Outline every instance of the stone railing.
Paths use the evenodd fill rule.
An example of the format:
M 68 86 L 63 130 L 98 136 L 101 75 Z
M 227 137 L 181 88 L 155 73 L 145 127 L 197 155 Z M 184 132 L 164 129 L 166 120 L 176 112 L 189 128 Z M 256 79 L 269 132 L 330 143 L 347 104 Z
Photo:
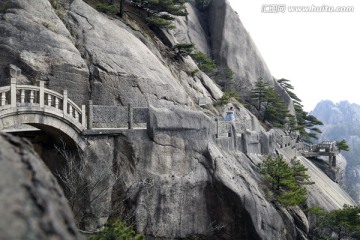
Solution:
M 133 107 L 131 103 L 126 106 L 110 106 L 98 105 L 94 105 L 90 99 L 88 107 L 89 107 L 88 112 L 89 113 L 88 120 L 88 129 L 99 128 L 121 128 L 132 129 L 147 128 L 147 124 L 149 121 L 149 107 Z
M 29 111 L 34 110 L 34 108 L 44 112 L 48 112 L 49 111 L 66 118 L 67 118 L 84 127 L 86 127 L 86 120 L 85 105 L 82 106 L 82 108 L 78 107 L 74 102 L 69 99 L 67 94 L 67 90 L 64 90 L 62 94 L 56 92 L 51 90 L 44 87 L 44 82 L 42 81 L 39 82 L 39 86 L 27 85 L 16 85 L 16 79 L 12 78 L 10 86 L 0 87 L 0 111 L 9 109 L 11 111 Z
M 237 122 L 226 121 L 222 121 L 218 119 L 215 119 L 216 127 L 216 136 L 217 138 L 226 137 L 231 137 L 232 129 L 232 125 L 236 125 Z

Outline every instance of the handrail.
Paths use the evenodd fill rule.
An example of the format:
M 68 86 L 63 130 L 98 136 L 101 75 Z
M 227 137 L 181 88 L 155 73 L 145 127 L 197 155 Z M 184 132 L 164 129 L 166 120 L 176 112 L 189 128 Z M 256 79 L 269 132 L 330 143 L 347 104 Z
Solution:
M 16 85 L 16 79 L 11 79 L 11 85 L 9 86 L 0 87 L 0 107 L 8 106 L 15 110 L 23 104 L 26 104 L 27 106 L 32 105 L 39 107 L 44 111 L 48 111 L 45 109 L 53 108 L 61 111 L 64 117 L 71 117 L 75 121 L 80 124 L 84 127 L 86 127 L 86 117 L 85 106 L 80 107 L 67 97 L 67 92 L 66 90 L 61 94 L 52 90 L 48 89 L 44 87 L 44 82 L 42 81 L 39 82 L 39 86 L 29 85 Z M 5 94 L 9 92 L 11 94 Z M 59 102 L 62 101 L 62 104 Z

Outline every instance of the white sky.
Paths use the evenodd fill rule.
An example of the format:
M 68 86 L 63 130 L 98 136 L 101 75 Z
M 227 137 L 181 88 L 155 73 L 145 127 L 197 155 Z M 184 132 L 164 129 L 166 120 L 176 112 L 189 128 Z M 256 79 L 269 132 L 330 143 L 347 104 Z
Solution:
M 291 80 L 291 84 L 295 87 L 294 91 L 303 102 L 305 111 L 312 111 L 320 100 L 331 100 L 335 102 L 346 100 L 352 103 L 360 104 L 360 18 L 360 0 L 294 0 L 290 1 L 280 0 L 273 1 L 267 0 L 229 0 L 234 10 L 238 12 L 240 19 L 251 36 L 260 51 L 272 74 L 276 79 L 285 78 Z M 288 12 L 288 6 L 313 6 L 319 6 L 325 5 L 332 6 L 354 6 L 354 12 L 348 13 L 331 13 L 319 12 L 315 13 L 303 12 Z M 271 3 L 280 4 L 286 4 L 286 9 L 284 13 L 262 13 L 262 5 Z

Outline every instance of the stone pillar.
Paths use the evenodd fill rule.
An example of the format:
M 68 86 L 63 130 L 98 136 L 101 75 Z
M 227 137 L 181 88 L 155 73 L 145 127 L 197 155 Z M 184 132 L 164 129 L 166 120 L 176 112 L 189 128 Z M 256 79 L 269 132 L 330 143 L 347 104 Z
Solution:
M 333 156 L 332 165 L 332 167 L 336 167 L 336 156 Z
M 130 102 L 128 105 L 128 129 L 132 129 L 133 127 L 133 110 L 132 105 Z
M 11 78 L 11 85 L 10 89 L 11 99 L 10 98 L 11 103 L 10 103 L 12 108 L 16 108 L 16 90 L 17 92 L 16 87 L 16 78 Z
M 63 112 L 64 118 L 67 114 L 67 107 L 68 99 L 67 90 L 63 90 Z
M 16 108 L 16 94 L 17 88 L 16 90 L 17 79 L 21 73 L 21 69 L 20 69 L 14 65 L 10 64 L 9 67 L 10 85 L 11 86 L 10 93 L 10 104 L 12 108 Z
M 82 126 L 86 128 L 86 106 L 84 105 L 82 105 L 82 109 L 81 116 L 82 117 L 81 120 Z
M 87 127 L 90 131 L 93 127 L 93 101 L 91 100 L 89 100 L 88 105 L 88 112 L 87 110 L 88 114 L 87 123 Z
M 40 108 L 43 108 L 44 106 L 44 81 L 39 81 L 40 92 L 39 93 L 39 100 Z

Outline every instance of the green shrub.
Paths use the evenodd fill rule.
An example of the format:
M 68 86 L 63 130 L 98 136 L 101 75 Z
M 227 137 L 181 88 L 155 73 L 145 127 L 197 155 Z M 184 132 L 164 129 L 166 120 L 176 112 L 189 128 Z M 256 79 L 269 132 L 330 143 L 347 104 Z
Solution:
M 192 54 L 191 55 L 191 56 L 197 64 L 199 68 L 203 71 L 207 73 L 212 73 L 216 71 L 217 67 L 214 60 L 210 59 L 207 55 L 202 52 L 199 51 Z
M 187 72 L 187 74 L 193 77 L 196 76 L 194 75 L 200 71 L 197 67 L 196 69 L 194 69 L 190 71 Z
M 113 5 L 110 5 L 106 3 L 105 3 L 100 2 L 95 4 L 95 8 L 100 12 L 102 12 L 108 14 L 114 14 L 112 15 L 116 14 L 117 10 L 116 9 Z
M 151 17 L 146 18 L 146 21 L 151 25 L 161 28 L 174 29 L 175 27 L 176 26 L 172 25 L 172 21 L 170 20 L 165 19 L 158 17 L 153 16 Z
M 234 77 L 234 73 L 232 69 L 228 67 L 226 67 L 225 70 L 225 76 L 227 80 L 232 80 Z
M 229 91 L 231 92 L 225 92 L 221 98 L 219 98 L 217 103 L 220 105 L 224 105 L 230 102 L 231 98 L 233 98 L 239 100 L 240 98 L 239 94 L 233 91 Z
M 190 43 L 180 43 L 175 45 L 174 45 L 173 49 L 174 49 L 176 53 L 176 57 L 179 58 L 181 56 L 187 56 L 191 54 L 194 48 L 194 44 Z
M 115 221 L 115 222 L 111 224 L 107 224 L 104 229 L 103 229 L 92 236 L 91 235 L 90 240 L 145 240 L 144 235 L 140 234 L 136 234 L 134 230 L 123 222 L 121 221 Z
M 309 211 L 309 212 L 318 216 L 318 220 L 316 223 L 317 227 L 314 232 L 315 239 L 360 239 L 360 206 L 354 206 L 344 205 L 342 209 L 334 210 L 330 212 L 326 212 L 318 207 L 314 212 L 313 210 Z

